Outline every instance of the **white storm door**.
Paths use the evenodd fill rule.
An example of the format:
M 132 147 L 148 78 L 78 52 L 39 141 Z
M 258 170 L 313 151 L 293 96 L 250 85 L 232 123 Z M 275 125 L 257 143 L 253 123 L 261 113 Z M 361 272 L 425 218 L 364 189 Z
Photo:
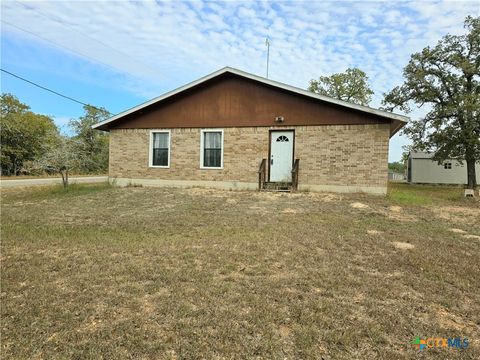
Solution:
M 270 162 L 270 182 L 291 182 L 291 175 L 293 160 L 293 155 L 294 131 L 271 131 Z

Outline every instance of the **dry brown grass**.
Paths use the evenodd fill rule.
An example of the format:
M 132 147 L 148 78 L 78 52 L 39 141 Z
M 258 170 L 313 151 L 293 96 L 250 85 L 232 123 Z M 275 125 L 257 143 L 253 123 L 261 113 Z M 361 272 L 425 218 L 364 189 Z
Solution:
M 465 350 L 423 350 L 422 358 L 474 359 L 480 357 L 480 239 L 480 224 L 471 217 L 478 212 L 480 202 L 461 198 L 459 189 L 443 188 L 431 189 L 395 187 L 389 197 L 305 193 L 287 194 L 224 191 L 201 189 L 116 188 L 103 185 L 77 185 L 68 194 L 57 188 L 13 189 L 2 191 L 1 295 L 2 358 L 112 358 L 174 359 L 189 358 L 311 358 L 340 359 L 363 358 L 407 359 L 419 356 L 408 343 L 415 337 L 468 337 L 471 345 Z

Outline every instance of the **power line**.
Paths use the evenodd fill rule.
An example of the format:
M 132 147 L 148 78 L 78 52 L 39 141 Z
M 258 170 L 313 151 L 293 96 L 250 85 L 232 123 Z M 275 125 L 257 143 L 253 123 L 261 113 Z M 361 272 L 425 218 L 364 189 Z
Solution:
M 94 62 L 99 63 L 107 67 L 112 69 L 117 72 L 121 71 L 123 71 L 110 65 L 97 59 L 93 58 L 88 55 L 82 53 L 57 43 L 28 30 L 22 28 L 3 19 L 0 19 L 0 21 L 19 30 L 37 37 L 47 42 L 52 44 L 57 47 L 65 49 L 71 52 L 88 59 Z
M 28 83 L 46 91 L 50 92 L 56 95 L 77 103 L 82 105 L 92 107 L 98 110 L 102 110 L 102 109 L 75 99 L 69 96 L 65 95 L 41 85 L 15 74 L 2 68 L 0 68 L 1 71 L 14 77 Z M 111 114 L 108 110 L 107 113 Z
M 58 23 L 62 26 L 66 27 L 100 44 L 105 47 L 109 48 L 118 53 L 128 58 L 137 63 L 140 63 L 158 75 L 158 70 L 154 69 L 145 63 L 135 59 L 125 52 L 124 52 L 113 47 L 108 44 L 81 31 L 72 26 L 65 23 L 57 19 L 34 8 L 31 8 L 15 0 L 13 0 L 17 3 L 22 6 L 29 11 L 33 11 L 47 19 Z

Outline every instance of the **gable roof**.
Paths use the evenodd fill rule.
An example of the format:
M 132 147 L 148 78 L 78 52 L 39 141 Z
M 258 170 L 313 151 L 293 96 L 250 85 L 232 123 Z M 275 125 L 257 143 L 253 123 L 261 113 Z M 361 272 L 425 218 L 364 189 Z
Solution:
M 355 104 L 315 93 L 296 87 L 262 77 L 230 67 L 225 67 L 199 79 L 150 100 L 111 117 L 104 121 L 98 123 L 93 126 L 94 129 L 105 130 L 109 130 L 109 126 L 128 115 L 132 114 L 147 107 L 160 102 L 224 74 L 229 73 L 264 84 L 313 99 L 320 100 L 321 102 L 328 103 L 385 118 L 394 122 L 390 136 L 392 136 L 408 122 L 409 118 L 405 116 L 365 106 Z

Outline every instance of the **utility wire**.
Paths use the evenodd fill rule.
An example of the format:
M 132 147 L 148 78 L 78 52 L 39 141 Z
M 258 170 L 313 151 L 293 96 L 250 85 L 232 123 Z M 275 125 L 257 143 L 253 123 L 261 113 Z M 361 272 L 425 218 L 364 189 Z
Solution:
M 128 54 L 111 46 L 103 41 L 93 37 L 88 34 L 81 31 L 72 26 L 61 21 L 47 14 L 42 12 L 37 9 L 28 7 L 28 6 L 18 1 L 15 0 L 13 1 L 22 6 L 29 11 L 33 11 L 47 19 L 58 23 L 62 26 L 64 26 L 92 40 L 100 44 L 105 47 L 109 48 L 125 57 L 129 58 L 136 63 L 140 63 L 149 69 L 158 76 L 158 70 L 157 70 L 142 62 L 133 58 Z
M 91 57 L 87 55 L 57 43 L 53 41 L 39 35 L 31 31 L 22 28 L 3 19 L 0 19 L 0 21 L 19 30 L 37 37 L 47 42 L 52 44 L 57 47 L 65 49 L 71 52 L 88 59 L 94 62 L 99 63 L 117 72 L 122 71 L 106 63 Z
M 27 79 L 13 73 L 2 68 L 0 68 L 1 71 L 14 77 L 28 83 L 46 91 L 50 92 L 56 95 L 77 103 L 82 105 L 92 107 L 98 110 L 104 110 L 97 107 L 83 102 L 75 99 L 71 97 L 50 89 Z M 111 114 L 108 110 L 107 113 Z

